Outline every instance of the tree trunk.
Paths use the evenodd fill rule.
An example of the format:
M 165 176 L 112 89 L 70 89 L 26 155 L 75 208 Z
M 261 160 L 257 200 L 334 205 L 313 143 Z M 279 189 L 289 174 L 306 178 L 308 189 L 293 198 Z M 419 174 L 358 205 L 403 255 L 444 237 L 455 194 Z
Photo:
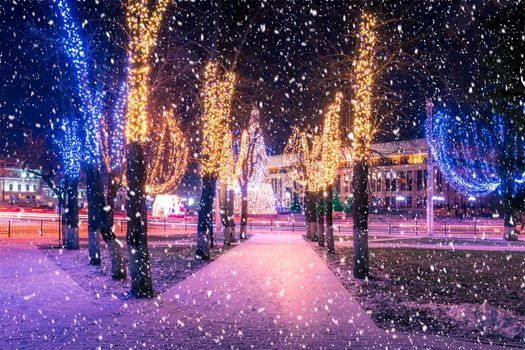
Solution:
M 61 227 L 62 237 L 62 245 L 65 247 L 67 243 L 67 235 L 68 231 L 67 216 L 65 212 L 66 205 L 67 199 L 67 192 L 64 188 L 64 190 L 60 191 L 57 193 L 59 218 Z M 66 189 L 67 187 L 67 180 L 66 182 Z
M 74 179 L 69 178 L 67 181 L 66 193 L 67 203 L 67 212 L 65 213 L 67 229 L 66 249 L 79 249 L 78 215 L 79 211 L 78 206 L 78 178 Z M 66 235 L 66 231 L 64 231 L 63 235 Z
M 317 195 L 317 227 L 318 245 L 320 246 L 324 246 L 324 211 L 323 209 L 324 195 L 323 191 L 319 191 Z
M 137 297 L 149 297 L 153 296 L 153 292 L 150 259 L 147 241 L 147 219 L 146 196 L 145 188 L 146 186 L 146 170 L 142 145 L 138 142 L 134 141 L 129 146 L 127 161 L 127 172 L 128 190 L 127 205 L 126 203 L 128 225 L 126 238 L 127 242 L 129 259 L 132 290 L 132 294 Z
M 228 215 L 229 237 L 229 243 L 231 244 L 236 243 L 235 234 L 236 227 L 234 217 L 234 207 L 235 193 L 233 188 L 232 188 L 228 190 L 227 216 Z
M 212 212 L 215 193 L 215 189 L 216 177 L 209 175 L 203 175 L 202 182 L 202 192 L 200 202 L 197 231 L 197 244 L 196 257 L 202 259 L 210 259 L 210 241 L 213 234 L 213 227 Z
M 514 209 L 512 191 L 513 193 L 512 185 L 514 184 L 510 184 L 509 181 L 503 181 L 501 190 L 502 194 L 502 203 L 503 201 L 502 209 L 504 221 L 504 226 L 503 239 L 509 241 L 513 241 L 517 240 L 517 233 L 515 228 L 516 220 L 516 213 Z
M 248 193 L 247 189 L 248 185 L 246 180 L 240 187 L 241 193 L 241 207 L 240 230 L 240 239 L 242 240 L 247 238 L 247 230 L 248 208 L 248 196 L 247 198 Z
M 104 199 L 102 180 L 99 176 L 99 191 L 101 198 L 101 200 L 105 202 L 103 209 L 100 214 L 101 229 L 100 231 L 109 251 L 111 257 L 112 271 L 112 278 L 116 280 L 122 280 L 126 278 L 126 266 L 121 242 L 117 238 L 114 229 L 114 208 L 115 200 L 118 190 L 119 185 L 116 181 L 116 175 L 111 171 L 109 175 L 107 201 Z
M 318 225 L 317 221 L 318 213 L 318 203 L 319 199 L 318 197 L 318 193 L 314 192 L 310 192 L 311 194 L 310 198 L 311 212 L 311 218 L 310 218 L 312 226 L 312 241 L 318 241 Z
M 88 213 L 88 234 L 89 256 L 91 265 L 100 265 L 101 261 L 100 254 L 100 242 L 98 233 L 99 227 L 99 223 L 98 218 L 102 203 L 100 203 L 96 191 L 96 180 L 98 176 L 98 170 L 95 165 L 90 164 L 86 166 L 86 170 Z
M 307 190 L 306 195 L 306 211 L 307 233 L 307 238 L 310 240 L 314 241 L 315 239 L 316 224 L 315 215 L 315 202 L 314 193 Z
M 328 253 L 335 254 L 335 247 L 333 229 L 333 186 L 329 185 L 327 188 L 326 207 L 326 231 L 327 249 Z
M 228 201 L 227 194 L 226 185 L 225 181 L 220 180 L 219 191 L 219 205 L 221 221 L 221 226 L 224 240 L 223 243 L 226 246 L 230 245 L 229 233 L 228 208 Z
M 363 279 L 367 277 L 369 273 L 368 231 L 368 212 L 369 208 L 368 201 L 368 163 L 364 160 L 359 160 L 354 163 L 353 176 L 353 181 L 352 185 L 353 189 L 354 199 L 352 207 L 353 219 L 353 277 Z

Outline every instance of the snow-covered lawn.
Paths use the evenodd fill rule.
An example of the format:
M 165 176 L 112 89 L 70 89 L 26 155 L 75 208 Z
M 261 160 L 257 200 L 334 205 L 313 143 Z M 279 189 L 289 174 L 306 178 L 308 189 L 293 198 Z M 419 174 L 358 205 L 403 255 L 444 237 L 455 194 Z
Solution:
M 316 246 L 316 250 L 325 257 L 326 262 L 347 288 L 371 314 L 375 322 L 384 329 L 422 333 L 429 333 L 501 343 L 506 342 L 523 344 L 525 338 L 525 252 L 513 252 L 482 250 L 478 251 L 402 248 L 370 248 L 370 280 L 363 282 L 358 282 L 352 278 L 352 247 L 340 246 L 336 255 L 326 256 L 325 251 Z
M 128 279 L 123 281 L 116 281 L 111 278 L 111 269 L 109 253 L 106 249 L 102 249 L 102 266 L 90 266 L 87 247 L 82 245 L 80 250 L 69 250 L 47 247 L 41 247 L 42 251 L 77 283 L 86 291 L 97 298 L 126 299 L 130 289 L 129 270 L 128 265 Z M 195 247 L 193 243 L 184 239 L 176 240 L 172 238 L 168 240 L 159 240 L 150 242 L 150 251 L 154 289 L 156 293 L 162 293 L 206 265 L 211 261 L 195 260 Z M 222 242 L 218 242 L 216 248 L 212 249 L 212 257 L 216 257 L 224 252 Z

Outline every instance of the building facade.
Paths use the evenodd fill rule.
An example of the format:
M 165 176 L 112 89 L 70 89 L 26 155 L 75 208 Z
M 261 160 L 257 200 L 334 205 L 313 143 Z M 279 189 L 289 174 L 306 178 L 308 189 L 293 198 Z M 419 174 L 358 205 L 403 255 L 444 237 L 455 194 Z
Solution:
M 385 143 L 377 143 L 372 145 L 369 172 L 369 200 L 371 213 L 403 213 L 415 216 L 424 216 L 427 204 L 428 180 L 428 174 L 429 170 L 427 165 L 428 147 L 425 139 L 415 139 L 411 140 Z M 431 169 L 434 173 L 433 194 L 435 215 L 444 216 L 489 216 L 497 213 L 499 201 L 493 196 L 478 198 L 464 195 L 458 192 L 446 182 L 440 170 L 434 164 Z M 270 179 L 279 206 L 289 207 L 291 199 L 296 193 L 302 202 L 304 197 L 300 184 L 295 182 L 287 171 L 286 160 L 283 155 L 270 157 L 269 165 Z M 347 152 L 341 152 L 340 166 L 334 181 L 334 190 L 340 197 L 341 201 L 351 200 L 352 196 L 351 190 L 352 168 L 351 155 Z
M 56 208 L 57 204 L 57 197 L 53 190 L 38 176 L 31 172 L 20 168 L 19 164 L 14 159 L 8 158 L 0 159 L 0 188 L 1 192 L 0 203 L 2 207 L 27 207 L 32 208 L 39 207 Z M 79 206 L 83 207 L 85 203 L 86 191 L 85 187 L 82 183 L 79 187 Z

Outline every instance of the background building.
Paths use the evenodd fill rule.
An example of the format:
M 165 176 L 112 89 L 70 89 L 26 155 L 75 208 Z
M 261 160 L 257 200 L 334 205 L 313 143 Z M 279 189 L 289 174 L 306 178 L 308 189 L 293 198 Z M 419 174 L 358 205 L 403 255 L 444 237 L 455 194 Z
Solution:
M 372 145 L 369 173 L 369 197 L 371 213 L 400 213 L 416 216 L 424 216 L 427 204 L 428 172 L 427 164 L 428 146 L 425 139 L 410 140 L 384 143 L 377 143 Z M 499 201 L 493 196 L 478 198 L 466 196 L 458 192 L 445 181 L 439 169 L 434 165 L 432 171 L 434 171 L 434 203 L 435 215 L 450 216 L 490 216 L 498 212 Z M 297 193 L 300 201 L 304 203 L 304 196 L 300 185 L 293 180 L 288 173 L 284 155 L 272 156 L 269 161 L 270 179 L 278 204 L 284 207 L 289 207 L 293 194 Z M 348 151 L 342 151 L 340 167 L 334 180 L 334 189 L 339 195 L 342 201 L 352 197 L 351 190 L 352 168 L 351 157 Z
M 8 158 L 0 159 L 0 203 L 2 207 L 27 207 L 31 208 L 40 207 L 55 208 L 57 205 L 57 197 L 53 190 L 38 176 L 31 172 L 20 168 L 20 166 L 14 159 Z M 86 190 L 85 186 L 82 182 L 79 186 L 79 205 L 82 209 L 86 203 Z

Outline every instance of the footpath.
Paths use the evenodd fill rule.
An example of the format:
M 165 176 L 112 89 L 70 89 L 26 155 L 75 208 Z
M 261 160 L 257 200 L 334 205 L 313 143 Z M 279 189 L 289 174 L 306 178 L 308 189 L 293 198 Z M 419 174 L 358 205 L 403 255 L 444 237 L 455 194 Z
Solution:
M 35 247 L 11 246 L 0 246 L 0 348 L 79 349 L 113 348 L 118 349 L 140 348 L 153 349 L 213 349 L 217 348 L 264 349 L 494 349 L 498 347 L 433 336 L 426 337 L 387 332 L 377 327 L 367 314 L 299 234 L 257 234 L 154 299 L 144 300 L 117 300 L 110 303 L 92 298 Z

